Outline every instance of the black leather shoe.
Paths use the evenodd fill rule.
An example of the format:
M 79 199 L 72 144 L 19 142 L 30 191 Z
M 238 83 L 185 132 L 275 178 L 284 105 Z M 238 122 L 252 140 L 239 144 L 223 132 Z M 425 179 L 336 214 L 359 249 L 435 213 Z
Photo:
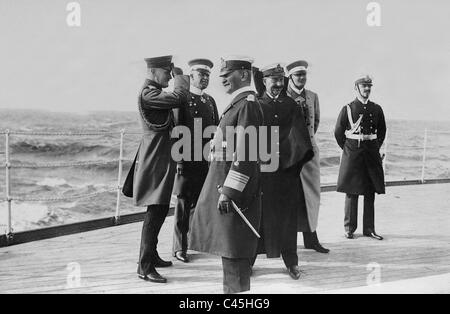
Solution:
M 189 261 L 188 256 L 187 258 L 187 253 L 183 251 L 177 251 L 174 256 L 175 256 L 176 259 L 184 263 L 188 263 Z
M 370 232 L 372 233 L 364 233 L 364 236 L 373 238 L 377 240 L 381 240 L 379 241 L 383 240 L 383 237 L 378 235 L 374 232 Z
M 166 261 L 162 260 L 158 255 L 155 265 L 155 267 L 163 268 L 164 267 L 169 267 L 173 265 L 174 264 L 170 261 Z
M 294 265 L 287 268 L 289 274 L 292 279 L 297 280 L 300 278 L 300 273 L 301 273 L 300 269 L 298 265 Z
M 311 249 L 317 251 L 317 252 L 326 254 L 329 253 L 330 250 L 323 247 L 320 243 L 318 243 L 314 244 L 315 245 L 304 247 L 307 249 Z
M 155 270 L 154 270 L 149 273 L 150 274 L 144 275 L 138 275 L 139 278 L 145 281 L 147 281 L 157 283 L 166 283 L 167 281 L 167 279 L 162 276 Z
M 349 239 L 354 239 L 354 234 L 351 232 L 346 232 L 345 235 L 346 238 Z

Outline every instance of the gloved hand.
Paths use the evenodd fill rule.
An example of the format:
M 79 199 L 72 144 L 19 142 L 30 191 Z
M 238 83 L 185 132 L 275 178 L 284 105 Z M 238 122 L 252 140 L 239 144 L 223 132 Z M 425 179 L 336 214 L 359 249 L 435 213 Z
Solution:
M 176 171 L 177 175 L 182 175 L 184 174 L 183 172 L 183 168 L 184 170 L 183 164 L 179 163 L 177 165 Z
M 179 75 L 183 75 L 183 72 L 181 68 L 177 67 L 173 67 L 172 70 L 172 75 L 174 76 Z
M 229 197 L 224 194 L 222 194 L 222 189 L 223 188 L 219 187 L 218 188 L 219 193 L 221 193 L 219 198 L 217 207 L 220 213 L 222 214 L 226 214 L 232 212 L 233 208 L 233 206 Z

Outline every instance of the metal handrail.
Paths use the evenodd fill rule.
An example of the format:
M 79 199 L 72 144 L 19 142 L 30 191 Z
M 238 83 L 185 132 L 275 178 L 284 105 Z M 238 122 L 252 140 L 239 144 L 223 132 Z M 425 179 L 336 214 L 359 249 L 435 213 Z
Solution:
M 124 159 L 123 149 L 124 149 L 124 134 L 139 135 L 143 134 L 138 132 L 125 132 L 125 129 L 118 132 L 40 132 L 18 131 L 11 131 L 8 129 L 0 131 L 0 134 L 5 135 L 5 179 L 6 183 L 5 198 L 0 200 L 7 203 L 7 210 L 8 208 L 6 230 L 7 239 L 11 240 L 13 236 L 12 219 L 12 201 L 43 202 L 65 201 L 70 200 L 90 198 L 104 193 L 117 192 L 115 219 L 117 224 L 120 217 L 120 212 L 121 182 L 123 169 L 123 161 L 130 161 L 130 159 Z M 108 164 L 118 162 L 119 169 L 117 183 L 116 187 L 97 192 L 79 195 L 63 196 L 56 196 L 49 198 L 28 197 L 20 195 L 11 196 L 11 189 L 10 168 L 50 168 L 61 167 L 82 166 Z M 10 159 L 10 146 L 9 141 L 11 135 L 56 136 L 84 136 L 117 135 L 120 134 L 120 142 L 119 159 L 104 161 L 91 161 L 64 163 L 50 163 L 29 165 L 25 164 L 11 164 Z
M 5 156 L 5 198 L 0 200 L 0 202 L 7 202 L 7 222 L 6 226 L 7 238 L 11 239 L 13 235 L 12 220 L 12 201 L 24 201 L 35 202 L 72 200 L 76 199 L 89 198 L 104 193 L 117 192 L 115 213 L 114 218 L 116 223 L 118 223 L 121 215 L 120 211 L 121 191 L 122 188 L 121 183 L 123 172 L 123 161 L 133 161 L 130 159 L 124 159 L 124 135 L 143 135 L 139 132 L 125 132 L 125 130 L 110 132 L 57 132 L 53 133 L 49 132 L 38 132 L 20 131 L 0 130 L 0 134 L 5 135 L 5 151 L 3 152 Z M 114 163 L 118 161 L 118 170 L 117 185 L 114 187 L 108 187 L 102 191 L 82 195 L 62 196 L 56 196 L 49 198 L 28 197 L 20 195 L 11 195 L 11 187 L 10 168 L 48 168 L 59 167 L 82 166 Z M 91 161 L 64 163 L 46 163 L 30 165 L 24 164 L 11 164 L 10 159 L 10 135 L 58 136 L 88 136 L 111 135 L 120 135 L 120 141 L 119 158 L 105 161 Z M 426 161 L 426 155 L 428 147 L 428 133 L 435 133 L 450 134 L 450 132 L 425 129 L 422 151 L 423 151 L 420 183 L 425 183 Z M 392 133 L 387 131 L 384 146 L 384 156 L 383 167 L 386 173 L 387 156 L 388 148 L 388 135 Z M 321 169 L 339 168 L 339 164 L 332 166 L 323 166 Z

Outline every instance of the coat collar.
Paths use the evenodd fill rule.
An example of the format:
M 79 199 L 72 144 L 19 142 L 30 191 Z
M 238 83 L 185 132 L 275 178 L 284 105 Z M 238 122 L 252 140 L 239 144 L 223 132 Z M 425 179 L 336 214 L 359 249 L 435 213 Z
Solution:
M 300 93 L 301 91 L 296 88 L 294 90 L 290 83 L 288 86 L 287 92 L 289 96 L 297 102 L 302 102 L 310 100 L 310 98 L 308 90 L 304 89 L 303 89 L 305 93 L 304 93 L 306 98 L 303 97 Z
M 286 97 L 286 94 L 283 92 L 282 92 L 275 98 L 274 98 L 266 92 L 264 92 L 264 94 L 258 99 L 261 99 L 264 103 L 279 102 L 283 102 L 284 97 Z
M 230 103 L 225 109 L 223 112 L 224 115 L 228 110 L 229 110 L 238 102 L 249 95 L 254 95 L 256 99 L 256 92 L 250 86 L 246 86 L 246 87 L 239 89 L 232 93 L 230 99 L 231 97 L 231 101 Z
M 361 99 L 358 97 L 356 97 L 355 100 L 356 101 L 364 105 L 366 105 L 370 103 L 370 100 L 369 99 L 365 100 L 367 101 L 365 102 Z
M 190 92 L 195 95 L 202 96 L 204 94 L 204 90 L 202 90 L 192 85 L 190 87 Z

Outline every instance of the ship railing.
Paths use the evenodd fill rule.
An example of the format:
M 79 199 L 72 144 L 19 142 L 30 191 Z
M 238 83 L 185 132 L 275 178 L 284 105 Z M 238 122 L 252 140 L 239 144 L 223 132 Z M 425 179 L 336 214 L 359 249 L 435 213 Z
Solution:
M 7 203 L 7 216 L 6 233 L 7 239 L 12 239 L 14 231 L 12 227 L 12 205 L 13 201 L 22 202 L 52 202 L 71 201 L 90 198 L 100 195 L 104 193 L 117 192 L 114 220 L 117 225 L 120 218 L 121 184 L 123 172 L 123 161 L 133 161 L 124 158 L 124 138 L 125 134 L 130 135 L 140 135 L 143 133 L 133 132 L 127 132 L 124 130 L 113 132 L 39 132 L 17 131 L 6 130 L 0 131 L 0 135 L 5 135 L 5 151 L 0 153 L 5 154 L 5 198 L 0 200 Z M 118 162 L 118 168 L 117 185 L 98 192 L 75 195 L 70 195 L 47 197 L 31 197 L 20 195 L 13 195 L 11 183 L 11 169 L 15 168 L 30 169 L 48 168 L 71 167 L 75 167 L 95 165 L 105 165 Z M 92 161 L 70 162 L 48 163 L 38 163 L 33 165 L 16 163 L 11 163 L 10 139 L 12 135 L 21 136 L 39 136 L 44 137 L 48 136 L 57 137 L 72 137 L 95 136 L 102 136 L 107 135 L 120 136 L 119 158 L 105 161 Z
M 101 194 L 115 192 L 116 194 L 116 205 L 114 217 L 113 217 L 115 224 L 119 224 L 121 215 L 120 211 L 123 170 L 123 161 L 133 161 L 124 158 L 124 135 L 142 135 L 138 132 L 127 132 L 123 130 L 112 132 L 34 132 L 22 131 L 0 130 L 0 135 L 5 135 L 5 143 L 4 152 L 0 152 L 4 157 L 5 161 L 4 165 L 5 171 L 5 197 L 0 202 L 7 202 L 7 222 L 5 232 L 7 241 L 11 241 L 14 235 L 14 231 L 12 225 L 12 202 L 51 202 L 70 201 L 95 197 Z M 46 198 L 34 197 L 29 197 L 21 195 L 13 195 L 11 183 L 11 168 L 46 168 L 67 167 L 86 166 L 93 165 L 110 164 L 112 163 L 118 163 L 117 185 L 110 187 L 98 192 L 84 194 L 65 196 L 55 196 Z M 41 163 L 31 165 L 11 163 L 11 150 L 10 139 L 12 135 L 21 136 L 42 136 L 40 137 L 52 136 L 56 137 L 97 136 L 112 135 L 120 137 L 119 158 L 105 161 L 90 161 L 59 163 Z M 438 133 L 443 134 L 450 134 L 450 131 L 442 131 L 425 129 L 423 136 L 423 147 L 411 147 L 422 150 L 422 155 L 420 181 L 422 184 L 426 182 L 425 177 L 426 173 L 427 151 L 429 148 L 429 135 Z M 386 165 L 388 162 L 388 151 L 390 132 L 388 129 L 382 150 L 384 155 L 383 166 L 386 174 Z M 322 171 L 332 169 L 338 171 L 339 165 L 321 166 Z M 322 188 L 329 190 L 336 182 L 322 184 Z

